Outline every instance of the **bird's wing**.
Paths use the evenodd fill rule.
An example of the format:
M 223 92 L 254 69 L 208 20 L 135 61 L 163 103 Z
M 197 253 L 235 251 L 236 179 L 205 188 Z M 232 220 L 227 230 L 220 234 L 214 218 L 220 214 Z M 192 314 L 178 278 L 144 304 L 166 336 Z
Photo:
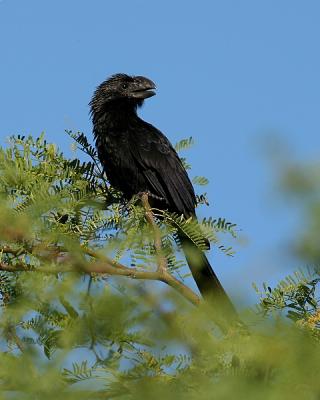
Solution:
M 183 165 L 179 157 L 167 138 L 158 130 L 150 124 L 145 123 L 133 132 L 134 138 L 131 143 L 135 143 L 135 145 L 130 147 L 130 151 L 133 158 L 139 166 L 139 171 L 144 175 L 145 179 L 150 185 L 150 191 L 154 194 L 167 200 L 169 210 L 184 214 L 186 216 L 194 214 L 194 210 L 196 202 L 194 190 Z

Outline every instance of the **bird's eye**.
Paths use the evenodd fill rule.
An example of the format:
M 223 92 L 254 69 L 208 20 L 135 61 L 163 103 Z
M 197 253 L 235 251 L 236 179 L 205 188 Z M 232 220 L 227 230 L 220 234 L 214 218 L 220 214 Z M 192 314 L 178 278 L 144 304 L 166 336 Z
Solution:
M 123 89 L 127 89 L 128 85 L 127 83 L 123 83 L 122 86 Z

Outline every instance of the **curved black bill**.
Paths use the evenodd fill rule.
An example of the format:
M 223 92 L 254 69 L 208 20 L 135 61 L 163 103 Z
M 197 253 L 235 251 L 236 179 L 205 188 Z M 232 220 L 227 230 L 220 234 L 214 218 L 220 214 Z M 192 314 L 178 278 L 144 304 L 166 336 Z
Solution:
M 143 99 L 145 99 L 153 96 L 157 93 L 153 90 L 156 89 L 156 85 L 149 79 L 142 76 L 137 76 L 133 79 L 135 79 L 135 88 L 132 92 L 132 96 L 136 98 Z

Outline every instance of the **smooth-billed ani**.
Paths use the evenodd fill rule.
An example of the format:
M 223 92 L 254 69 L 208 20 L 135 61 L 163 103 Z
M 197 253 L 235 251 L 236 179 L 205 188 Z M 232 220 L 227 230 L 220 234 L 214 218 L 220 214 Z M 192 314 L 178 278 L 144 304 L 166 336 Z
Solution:
M 125 74 L 117 74 L 112 76 L 97 87 L 90 103 L 93 125 L 93 131 L 99 158 L 110 182 L 113 186 L 122 192 L 127 199 L 142 192 L 150 193 L 149 201 L 153 207 L 184 215 L 186 218 L 195 217 L 196 196 L 185 169 L 177 153 L 165 135 L 152 125 L 139 118 L 137 114 L 137 108 L 142 105 L 144 100 L 155 95 L 155 84 L 150 80 L 141 76 L 129 76 Z M 235 310 L 204 253 L 200 250 L 180 232 L 180 240 L 193 276 L 202 295 L 219 301 L 224 311 L 236 317 Z

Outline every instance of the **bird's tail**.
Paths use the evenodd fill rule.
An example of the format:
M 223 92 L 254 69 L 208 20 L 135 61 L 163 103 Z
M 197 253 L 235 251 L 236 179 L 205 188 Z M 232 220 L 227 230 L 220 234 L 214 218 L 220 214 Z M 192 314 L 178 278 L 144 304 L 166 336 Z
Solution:
M 189 266 L 196 283 L 203 297 L 214 304 L 220 315 L 225 317 L 228 319 L 233 319 L 238 320 L 239 318 L 235 308 L 216 275 L 203 251 L 198 248 L 191 240 L 183 235 L 178 235 Z

